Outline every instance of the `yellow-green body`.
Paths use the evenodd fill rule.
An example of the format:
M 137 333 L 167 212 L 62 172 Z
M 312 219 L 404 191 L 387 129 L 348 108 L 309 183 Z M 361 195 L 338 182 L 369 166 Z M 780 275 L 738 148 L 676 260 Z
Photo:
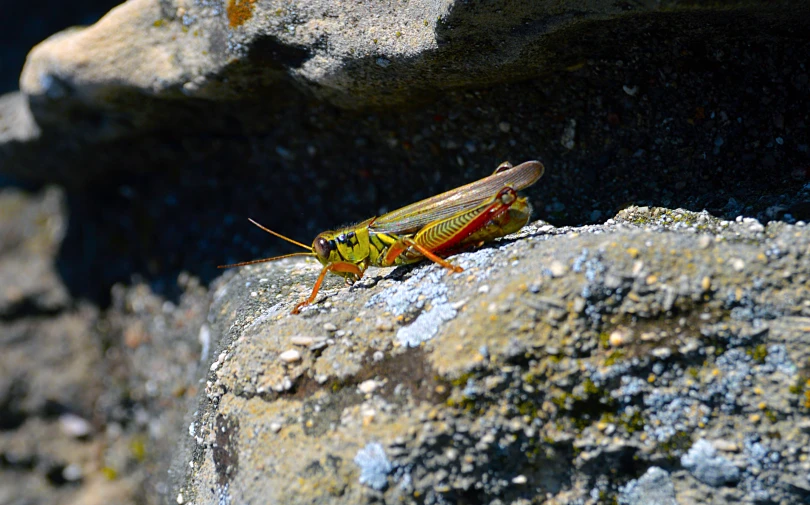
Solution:
M 300 308 L 313 302 L 327 273 L 331 272 L 344 278 L 349 284 L 362 277 L 368 266 L 385 267 L 403 265 L 429 259 L 454 272 L 462 272 L 461 268 L 451 264 L 442 258 L 468 248 L 477 247 L 487 242 L 519 230 L 529 221 L 531 208 L 526 198 L 517 196 L 517 191 L 532 185 L 544 174 L 544 167 L 539 161 L 529 161 L 514 167 L 507 162 L 500 165 L 492 175 L 436 196 L 411 204 L 378 217 L 371 218 L 355 225 L 320 233 L 310 247 L 283 236 L 254 222 L 257 226 L 270 233 L 311 251 L 229 265 L 225 267 L 248 265 L 298 255 L 314 256 L 322 263 L 323 267 L 309 298 L 295 307 L 292 313 L 298 313 Z
M 457 273 L 463 270 L 441 258 L 515 232 L 524 226 L 530 218 L 531 207 L 526 198 L 516 196 L 516 191 L 534 184 L 543 175 L 544 167 L 540 162 L 530 161 L 515 167 L 508 163 L 501 164 L 491 176 L 355 225 L 320 233 L 314 240 L 312 249 L 324 267 L 309 299 L 298 306 L 294 312 L 313 301 L 326 272 L 332 272 L 345 278 L 348 283 L 352 283 L 361 277 L 369 266 L 385 267 L 403 265 L 429 259 Z

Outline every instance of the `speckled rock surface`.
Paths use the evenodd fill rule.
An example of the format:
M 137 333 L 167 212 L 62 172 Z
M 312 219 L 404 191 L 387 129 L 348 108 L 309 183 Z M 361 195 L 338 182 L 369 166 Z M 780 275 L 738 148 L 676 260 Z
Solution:
M 69 96 L 102 105 L 120 91 L 136 91 L 150 95 L 171 97 L 178 93 L 191 98 L 244 99 L 246 93 L 266 94 L 278 82 L 292 79 L 318 97 L 348 107 L 401 104 L 427 92 L 473 85 L 485 86 L 533 76 L 559 65 L 558 40 L 574 34 L 578 28 L 607 20 L 620 20 L 660 13 L 678 24 L 700 10 L 713 10 L 712 6 L 675 1 L 638 3 L 630 7 L 599 0 L 560 5 L 531 2 L 490 1 L 485 5 L 450 0 L 395 2 L 270 1 L 131 0 L 114 9 L 92 27 L 59 33 L 31 51 L 21 78 L 21 90 L 27 94 L 58 99 Z M 739 14 L 766 22 L 774 19 L 785 20 L 789 7 L 795 16 L 800 4 L 745 1 L 735 3 Z M 702 16 L 707 27 L 714 21 Z
M 24 179 L 57 181 L 80 185 L 116 172 L 161 172 L 161 163 L 179 167 L 204 146 L 193 145 L 194 137 L 213 135 L 229 147 L 231 162 L 252 162 L 233 137 L 246 134 L 262 137 L 278 129 L 279 116 L 295 101 L 361 111 L 412 108 L 456 90 L 491 87 L 575 71 L 596 62 L 606 46 L 625 63 L 633 62 L 632 52 L 646 48 L 659 52 L 654 39 L 688 36 L 692 40 L 711 39 L 709 69 L 726 58 L 737 60 L 732 41 L 740 36 L 757 45 L 759 35 L 769 39 L 806 39 L 810 11 L 804 3 L 747 0 L 721 5 L 677 1 L 624 4 L 601 0 L 566 3 L 491 1 L 484 4 L 456 1 L 367 2 L 216 0 L 130 0 L 115 8 L 91 27 L 71 29 L 50 37 L 32 50 L 20 79 L 21 90 L 29 100 L 7 104 L 17 116 L 31 112 L 42 132 L 23 143 L 0 143 L 2 171 Z M 645 90 L 647 82 L 624 81 L 629 97 Z M 569 127 L 562 145 L 574 146 L 576 124 Z M 310 105 L 305 115 L 325 120 Z M 192 137 L 192 145 L 174 138 L 179 134 Z M 39 161 L 37 169 L 25 162 L 33 157 Z M 688 108 L 707 107 L 701 101 Z M 138 137 L 137 147 L 128 141 Z
M 527 501 L 651 503 L 755 500 L 788 504 L 807 499 L 806 348 L 806 227 L 810 217 L 810 78 L 810 19 L 804 2 L 649 3 L 381 2 L 132 1 L 93 26 L 56 35 L 32 52 L 21 92 L 0 99 L 0 440 L 0 502 L 67 503 L 172 503 L 254 496 L 290 496 L 302 502 L 366 501 L 522 503 Z M 221 275 L 215 265 L 291 251 L 246 223 L 248 216 L 303 242 L 328 227 L 369 217 L 486 175 L 501 161 L 543 160 L 548 174 L 526 193 L 543 223 L 526 230 L 526 237 L 454 259 L 470 268 L 452 278 L 432 267 L 373 272 L 350 291 L 331 280 L 316 308 L 293 320 L 285 314 L 311 288 L 316 268 L 293 262 Z M 7 190 L 8 177 L 65 187 Z M 167 475 L 176 440 L 184 447 Z
M 209 302 L 206 289 L 188 274 L 179 279 L 183 293 L 175 303 L 155 295 L 143 283 L 113 288 L 111 305 L 104 309 L 72 296 L 62 281 L 56 259 L 68 220 L 64 192 L 54 187 L 35 192 L 7 189 L 0 190 L 0 504 L 158 504 L 167 491 L 168 463 L 191 400 L 195 397 L 201 359 L 205 360 L 212 338 L 204 323 Z
M 451 276 L 434 264 L 372 272 L 350 289 L 332 281 L 315 304 L 298 316 L 287 315 L 317 274 L 317 266 L 300 260 L 243 268 L 213 293 L 212 330 L 223 334 L 222 345 L 212 357 L 206 385 L 189 432 L 172 493 L 179 503 L 266 502 L 286 503 L 607 503 L 660 503 L 661 498 L 680 503 L 798 503 L 809 498 L 810 300 L 806 295 L 810 274 L 810 229 L 805 224 L 761 223 L 755 220 L 723 221 L 704 213 L 631 206 L 603 225 L 560 229 L 538 222 L 496 245 L 452 258 L 466 271 Z

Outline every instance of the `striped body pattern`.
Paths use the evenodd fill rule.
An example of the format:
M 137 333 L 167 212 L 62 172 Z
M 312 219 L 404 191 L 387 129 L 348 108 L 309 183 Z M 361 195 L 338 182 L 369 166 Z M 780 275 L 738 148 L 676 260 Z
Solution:
M 528 222 L 532 209 L 525 197 L 518 197 L 517 192 L 535 183 L 544 173 L 543 164 L 537 161 L 529 161 L 513 167 L 509 162 L 501 163 L 492 175 L 433 197 L 406 206 L 378 217 L 371 218 L 355 225 L 320 233 L 309 247 L 254 223 L 265 231 L 310 251 L 306 253 L 297 253 L 224 266 L 241 266 L 293 256 L 315 256 L 323 267 L 309 298 L 296 306 L 292 313 L 298 313 L 301 307 L 313 303 L 326 274 L 330 272 L 342 277 L 350 284 L 361 278 L 368 266 L 387 267 L 408 264 L 428 259 L 454 272 L 462 272 L 461 268 L 448 262 L 443 258 L 466 249 L 475 247 L 517 231 Z

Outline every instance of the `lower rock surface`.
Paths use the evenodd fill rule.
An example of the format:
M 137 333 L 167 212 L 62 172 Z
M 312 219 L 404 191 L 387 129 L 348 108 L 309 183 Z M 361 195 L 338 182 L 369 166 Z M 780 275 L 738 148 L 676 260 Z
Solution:
M 629 207 L 602 225 L 559 229 L 538 221 L 511 237 L 477 251 L 451 257 L 465 272 L 450 276 L 437 264 L 371 271 L 350 289 L 331 279 L 314 304 L 297 317 L 287 313 L 306 294 L 319 268 L 309 262 L 291 261 L 242 268 L 212 294 L 211 330 L 223 338 L 210 363 L 208 378 L 176 469 L 172 496 L 178 503 L 593 503 L 617 500 L 622 503 L 797 503 L 809 498 L 810 304 L 805 292 L 810 276 L 810 230 L 806 225 L 750 220 L 722 221 L 707 214 L 659 208 Z

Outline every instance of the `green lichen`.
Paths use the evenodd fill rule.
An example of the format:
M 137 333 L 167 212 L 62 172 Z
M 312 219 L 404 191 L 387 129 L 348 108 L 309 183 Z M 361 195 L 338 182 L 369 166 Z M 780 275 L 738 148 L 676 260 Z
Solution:
M 767 347 L 764 343 L 752 348 L 747 349 L 746 352 L 752 359 L 759 363 L 764 363 L 766 358 L 768 354 Z
M 700 219 L 700 215 L 690 212 L 681 212 L 674 210 L 662 208 L 652 208 L 648 213 L 638 212 L 629 213 L 627 221 L 637 226 L 644 227 L 642 226 L 656 225 L 671 226 L 677 224 L 682 224 L 700 231 L 712 230 L 713 220 Z
M 466 386 L 470 379 L 478 379 L 479 374 L 472 372 L 468 372 L 461 374 L 458 378 L 450 380 L 450 384 L 455 388 L 462 388 Z
M 519 402 L 516 406 L 517 412 L 524 416 L 528 416 L 533 419 L 538 417 L 538 407 L 536 403 L 529 400 Z
M 610 341 L 609 343 L 610 336 L 608 332 L 601 332 L 599 335 L 599 339 L 600 347 L 603 349 L 609 349 L 610 347 Z
M 583 388 L 586 394 L 591 395 L 596 395 L 600 394 L 600 390 L 591 379 L 586 379 L 583 383 Z
M 666 441 L 659 444 L 658 449 L 667 457 L 671 459 L 676 459 L 692 446 L 692 441 L 689 433 L 685 431 L 678 431 Z
M 635 410 L 631 413 L 625 413 L 620 416 L 618 424 L 619 426 L 623 427 L 628 434 L 632 434 L 643 431 L 646 424 L 644 418 L 639 410 Z
M 617 349 L 609 354 L 605 360 L 604 365 L 607 366 L 611 366 L 619 362 L 625 356 L 625 352 L 621 349 Z

